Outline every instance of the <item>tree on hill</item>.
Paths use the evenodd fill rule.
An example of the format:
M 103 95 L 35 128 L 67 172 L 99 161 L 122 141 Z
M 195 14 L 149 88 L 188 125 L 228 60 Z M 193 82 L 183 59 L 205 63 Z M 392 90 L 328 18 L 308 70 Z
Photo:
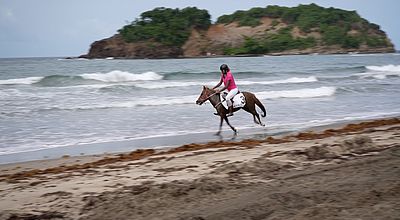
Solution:
M 211 25 L 210 16 L 207 10 L 202 10 L 195 7 L 188 7 L 181 10 L 161 7 L 149 11 L 143 12 L 140 17 L 130 24 L 126 25 L 118 31 L 126 42 L 135 42 L 151 40 L 166 45 L 175 46 L 179 46 L 183 45 L 190 35 L 191 28 L 195 27 L 196 28 L 206 29 Z
M 243 46 L 235 48 L 225 47 L 225 54 L 261 53 L 278 52 L 293 49 L 303 49 L 316 46 L 317 42 L 321 45 L 338 45 L 343 48 L 359 48 L 362 43 L 366 44 L 371 47 L 382 47 L 389 46 L 383 32 L 379 30 L 379 26 L 369 22 L 358 15 L 356 11 L 348 11 L 331 7 L 327 8 L 321 7 L 313 3 L 308 5 L 300 5 L 296 7 L 267 6 L 266 8 L 257 7 L 246 11 L 237 11 L 230 15 L 225 15 L 221 16 L 217 19 L 217 23 L 222 24 L 228 24 L 233 22 L 237 22 L 239 26 L 257 26 L 261 24 L 260 19 L 264 17 L 279 19 L 286 24 L 287 27 L 275 34 L 266 35 L 262 38 L 256 39 L 245 38 Z M 321 33 L 322 38 L 318 40 L 312 37 L 302 38 L 295 38 L 290 33 L 290 29 L 297 27 L 304 33 L 308 33 L 314 31 Z M 348 34 L 352 30 L 357 34 Z M 371 35 L 371 30 L 375 33 Z
M 245 28 L 238 28 L 234 25 L 226 26 L 227 32 L 235 32 L 230 36 L 222 36 L 225 32 L 223 28 L 209 29 L 211 23 L 209 11 L 191 7 L 176 9 L 160 7 L 144 12 L 135 20 L 118 30 L 119 34 L 107 39 L 94 42 L 87 57 L 105 57 L 109 56 L 135 58 L 161 58 L 185 56 L 196 56 L 211 53 L 220 55 L 253 54 L 265 54 L 279 52 L 297 53 L 319 51 L 335 52 L 356 51 L 392 51 L 393 47 L 386 35 L 378 25 L 369 22 L 358 15 L 356 11 L 348 11 L 335 8 L 324 8 L 314 4 L 309 4 L 290 8 L 273 5 L 264 8 L 260 7 L 237 11 L 232 14 L 220 16 L 217 20 L 217 27 L 227 24 L 235 23 L 240 26 L 249 26 L 254 27 L 264 25 L 253 29 Z M 193 29 L 200 30 L 193 37 L 193 41 L 188 41 Z M 183 45 L 188 42 L 184 48 Z

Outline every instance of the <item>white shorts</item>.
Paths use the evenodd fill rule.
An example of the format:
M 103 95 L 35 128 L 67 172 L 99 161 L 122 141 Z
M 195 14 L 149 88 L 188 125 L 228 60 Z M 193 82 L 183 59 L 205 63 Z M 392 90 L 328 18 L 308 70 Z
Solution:
M 231 89 L 233 90 L 229 91 L 226 97 L 226 101 L 228 106 L 232 106 L 232 104 L 233 104 L 231 100 L 238 92 L 238 88 L 234 88 L 236 89 Z

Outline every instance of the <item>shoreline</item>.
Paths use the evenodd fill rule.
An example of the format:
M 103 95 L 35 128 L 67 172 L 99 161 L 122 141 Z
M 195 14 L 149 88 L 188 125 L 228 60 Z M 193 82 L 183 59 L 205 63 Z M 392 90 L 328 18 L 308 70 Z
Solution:
M 70 157 L 79 156 L 96 156 L 106 154 L 113 154 L 124 153 L 139 149 L 168 149 L 178 147 L 186 144 L 197 143 L 203 144 L 208 142 L 217 141 L 227 141 L 232 140 L 231 130 L 226 128 L 222 132 L 223 136 L 215 136 L 213 132 L 205 132 L 182 134 L 137 138 L 128 140 L 94 143 L 75 145 L 71 145 L 37 150 L 0 155 L 0 165 L 5 164 L 20 163 L 41 160 L 57 159 L 66 156 Z M 288 133 L 293 131 L 282 131 L 278 130 L 274 132 L 267 131 L 263 128 L 257 128 L 248 128 L 241 131 L 240 135 L 234 138 L 234 141 L 240 141 L 249 138 L 255 138 L 259 132 L 265 135 L 274 135 L 282 133 Z
M 399 172 L 400 148 L 400 117 L 347 123 L 344 125 L 324 126 L 317 129 L 271 137 L 264 139 L 247 139 L 236 142 L 228 141 L 217 141 L 200 144 L 188 144 L 175 148 L 138 150 L 128 153 L 91 156 L 65 157 L 53 160 L 46 160 L 4 165 L 0 165 L 1 172 L 0 179 L 0 219 L 22 219 L 26 218 L 39 219 L 124 219 L 128 216 L 137 219 L 243 219 L 260 215 L 287 218 L 295 216 L 293 212 L 286 212 L 288 203 L 301 219 L 326 219 L 335 215 L 344 218 L 383 216 L 387 220 L 399 215 L 400 210 L 393 208 L 400 204 Z M 373 192 L 381 194 L 378 200 L 370 199 Z M 364 201 L 365 206 L 357 206 L 357 201 Z M 377 207 L 371 211 L 370 206 Z M 321 212 L 315 212 L 322 207 Z
M 46 160 L 54 160 L 65 157 L 76 157 L 83 156 L 98 157 L 104 155 L 112 155 L 130 152 L 135 150 L 146 149 L 164 150 L 178 147 L 189 144 L 207 144 L 208 142 L 227 141 L 237 143 L 246 139 L 262 140 L 268 137 L 274 137 L 310 131 L 314 132 L 318 131 L 322 131 L 329 128 L 338 128 L 347 124 L 365 121 L 371 121 L 389 118 L 395 118 L 400 116 L 393 116 L 389 117 L 378 117 L 370 119 L 363 119 L 341 120 L 320 125 L 312 125 L 311 127 L 299 128 L 284 128 L 255 127 L 251 127 L 239 130 L 239 135 L 235 137 L 228 128 L 223 129 L 221 136 L 214 136 L 215 132 L 205 132 L 157 136 L 131 139 L 119 141 L 104 142 L 62 146 L 36 150 L 12 153 L 8 154 L 0 155 L 0 165 L 12 164 Z
M 376 127 L 400 124 L 400 117 L 385 118 L 366 120 L 359 120 L 348 122 L 341 122 L 332 124 L 317 126 L 299 131 L 289 131 L 282 134 L 260 138 L 242 138 L 238 140 L 217 140 L 201 142 L 193 142 L 177 146 L 168 146 L 160 148 L 140 148 L 132 151 L 112 152 L 106 152 L 99 154 L 86 155 L 81 153 L 77 155 L 64 154 L 58 157 L 52 158 L 45 158 L 34 160 L 11 163 L 0 164 L 0 169 L 3 175 L 0 175 L 0 183 L 3 177 L 9 176 L 5 171 L 13 167 L 19 167 L 16 169 L 23 168 L 22 170 L 30 170 L 26 172 L 24 171 L 18 174 L 18 177 L 26 175 L 30 176 L 38 174 L 40 175 L 47 172 L 52 173 L 61 173 L 67 171 L 85 169 L 89 167 L 98 166 L 124 161 L 138 160 L 149 157 L 156 156 L 162 156 L 182 152 L 188 152 L 200 150 L 214 149 L 241 146 L 245 145 L 249 147 L 264 144 L 277 144 L 288 143 L 307 140 L 317 140 L 337 136 L 342 134 L 358 132 Z M 57 167 L 59 164 L 62 169 L 45 168 L 50 164 Z M 46 164 L 46 166 L 38 166 L 44 170 L 37 170 L 37 165 L 37 164 Z M 69 165 L 65 165 L 73 161 L 78 162 L 77 164 Z M 31 172 L 30 167 L 35 172 Z M 110 143 L 103 143 L 107 145 Z

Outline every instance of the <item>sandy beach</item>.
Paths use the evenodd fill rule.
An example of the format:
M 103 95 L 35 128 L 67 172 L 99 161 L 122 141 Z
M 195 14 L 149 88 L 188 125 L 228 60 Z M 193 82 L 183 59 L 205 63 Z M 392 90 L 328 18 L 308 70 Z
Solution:
M 359 122 L 338 127 L 332 127 L 282 136 L 275 136 L 260 140 L 243 140 L 235 142 L 223 141 L 185 145 L 175 148 L 138 150 L 121 154 L 71 157 L 67 156 L 53 160 L 46 160 L 0 165 L 0 219 L 197 219 L 345 219 L 399 219 L 400 213 L 400 118 L 389 118 L 372 121 Z

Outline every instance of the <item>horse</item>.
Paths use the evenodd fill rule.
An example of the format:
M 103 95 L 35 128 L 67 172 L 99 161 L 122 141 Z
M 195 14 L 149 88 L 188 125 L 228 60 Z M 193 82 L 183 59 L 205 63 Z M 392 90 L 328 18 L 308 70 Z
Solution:
M 201 105 L 206 101 L 210 101 L 214 108 L 216 109 L 217 113 L 213 113 L 220 116 L 220 123 L 219 130 L 215 135 L 220 135 L 223 122 L 224 119 L 228 125 L 233 131 L 235 136 L 237 135 L 237 131 L 229 122 L 227 115 L 228 111 L 222 104 L 220 96 L 216 91 L 203 85 L 203 89 L 199 97 L 196 102 L 196 104 Z M 266 126 L 261 122 L 259 115 L 256 110 L 256 104 L 263 112 L 262 117 L 266 117 L 266 110 L 264 106 L 254 94 L 249 92 L 242 92 L 245 97 L 246 103 L 243 107 L 239 108 L 234 108 L 233 111 L 235 112 L 242 109 L 248 112 L 253 115 L 254 122 L 262 126 Z

